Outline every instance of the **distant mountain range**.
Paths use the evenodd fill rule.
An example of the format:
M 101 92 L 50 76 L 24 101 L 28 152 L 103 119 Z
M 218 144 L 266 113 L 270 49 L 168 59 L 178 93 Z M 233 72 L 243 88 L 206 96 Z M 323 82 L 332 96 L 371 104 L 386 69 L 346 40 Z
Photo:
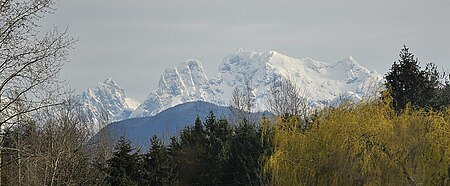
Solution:
M 157 89 L 150 93 L 140 105 L 125 96 L 125 91 L 121 88 L 111 79 L 99 84 L 96 88 L 87 90 L 80 95 L 80 102 L 93 121 L 98 121 L 102 111 L 106 111 L 111 121 L 118 121 L 126 119 L 153 116 L 167 109 L 183 103 L 198 101 L 202 101 L 225 107 L 229 103 L 234 87 L 242 88 L 247 79 L 253 88 L 252 92 L 257 99 L 255 111 L 262 111 L 266 109 L 266 99 L 270 85 L 281 78 L 287 78 L 293 81 L 304 90 L 312 105 L 319 107 L 337 104 L 341 98 L 358 100 L 374 91 L 373 87 L 381 86 L 382 77 L 379 73 L 361 66 L 351 57 L 341 60 L 336 63 L 331 64 L 309 58 L 298 59 L 284 55 L 275 51 L 269 51 L 260 53 L 247 50 L 239 49 L 231 54 L 226 56 L 220 66 L 217 75 L 212 78 L 208 78 L 200 62 L 194 59 L 188 60 L 178 65 L 168 67 L 161 76 Z

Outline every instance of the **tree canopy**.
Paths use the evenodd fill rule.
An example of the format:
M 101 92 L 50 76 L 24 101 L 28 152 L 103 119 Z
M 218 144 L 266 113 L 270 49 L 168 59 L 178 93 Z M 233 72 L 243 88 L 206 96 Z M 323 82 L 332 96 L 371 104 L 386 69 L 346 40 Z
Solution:
M 410 52 L 408 47 L 404 46 L 401 50 L 399 55 L 400 59 L 393 64 L 386 76 L 386 85 L 393 97 L 395 110 L 399 111 L 404 109 L 409 102 L 412 106 L 423 107 L 437 107 L 441 106 L 440 104 L 435 102 L 436 93 L 440 87 L 440 76 L 435 65 L 432 63 L 428 63 L 425 69 L 421 69 L 418 59 L 415 59 L 414 55 Z

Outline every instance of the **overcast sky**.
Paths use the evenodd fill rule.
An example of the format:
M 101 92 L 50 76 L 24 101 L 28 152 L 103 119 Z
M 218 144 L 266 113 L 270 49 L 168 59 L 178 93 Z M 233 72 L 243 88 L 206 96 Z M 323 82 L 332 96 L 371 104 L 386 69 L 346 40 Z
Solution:
M 224 57 L 238 48 L 242 48 L 260 52 L 272 50 L 297 58 L 309 57 L 330 63 L 334 63 L 351 55 L 362 65 L 384 75 L 397 58 L 401 46 L 405 43 L 422 63 L 433 62 L 444 69 L 450 69 L 450 0 L 444 0 L 370 0 L 327 0 L 291 1 L 283 0 L 271 1 L 251 0 L 181 0 L 177 1 L 169 0 L 58 0 L 56 5 L 57 13 L 44 17 L 44 27 L 56 26 L 63 29 L 69 27 L 70 34 L 80 40 L 70 54 L 70 62 L 64 66 L 62 77 L 68 80 L 72 87 L 78 92 L 94 86 L 108 77 L 115 79 L 127 92 L 128 96 L 141 101 L 156 87 L 159 77 L 167 66 L 180 63 L 188 59 L 195 58 L 200 60 L 209 76 L 215 75 L 219 65 Z

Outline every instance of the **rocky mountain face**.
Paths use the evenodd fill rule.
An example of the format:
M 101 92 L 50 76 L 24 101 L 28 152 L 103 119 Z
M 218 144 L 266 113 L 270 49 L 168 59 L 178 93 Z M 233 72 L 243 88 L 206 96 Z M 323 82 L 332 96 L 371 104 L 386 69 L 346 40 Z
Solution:
M 88 120 L 93 123 L 92 130 L 97 132 L 101 127 L 100 125 L 105 122 L 110 122 L 122 120 L 128 118 L 132 112 L 136 109 L 139 103 L 130 98 L 127 97 L 123 88 L 122 88 L 112 79 L 109 78 L 103 82 L 99 83 L 96 87 L 88 89 L 80 94 L 78 96 L 78 100 L 82 110 Z
M 159 81 L 158 88 L 147 96 L 146 100 L 129 116 L 133 118 L 138 117 L 152 116 L 164 110 L 182 103 L 197 101 L 204 101 L 213 103 L 223 105 L 220 98 L 213 90 L 200 62 L 196 60 L 187 60 L 187 61 L 176 66 L 168 67 L 164 72 Z
M 282 78 L 286 78 L 295 82 L 302 90 L 312 105 L 319 106 L 335 105 L 341 98 L 357 100 L 374 92 L 373 88 L 381 85 L 382 76 L 376 72 L 367 69 L 358 64 L 351 56 L 332 64 L 308 58 L 298 59 L 284 55 L 275 51 L 269 51 L 260 53 L 247 50 L 239 49 L 225 57 L 219 68 L 217 75 L 209 80 L 198 60 L 189 60 L 176 66 L 168 67 L 159 80 L 159 85 L 135 111 L 129 117 L 139 117 L 152 116 L 164 110 L 185 102 L 204 101 L 224 106 L 230 101 L 234 87 L 244 87 L 245 81 L 249 81 L 256 99 L 256 111 L 262 111 L 266 109 L 266 98 L 268 94 L 268 90 L 272 83 Z

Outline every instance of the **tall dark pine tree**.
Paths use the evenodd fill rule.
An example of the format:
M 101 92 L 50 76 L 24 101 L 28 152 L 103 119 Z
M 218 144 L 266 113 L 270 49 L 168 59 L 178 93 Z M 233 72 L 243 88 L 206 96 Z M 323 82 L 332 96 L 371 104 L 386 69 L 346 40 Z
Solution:
M 230 144 L 230 157 L 226 164 L 228 168 L 232 174 L 226 175 L 228 180 L 232 180 L 234 185 L 262 185 L 262 176 L 261 167 L 259 159 L 264 153 L 264 149 L 263 144 L 261 138 L 261 131 L 254 125 L 245 122 L 236 126 L 234 134 Z
M 171 137 L 171 143 L 167 145 L 167 149 L 170 160 L 169 160 L 171 169 L 172 169 L 170 173 L 170 182 L 172 182 L 173 183 L 169 185 L 180 185 L 180 175 L 183 167 L 182 162 L 182 154 L 183 154 L 182 150 L 182 145 L 180 144 L 180 140 L 176 137 Z
M 169 152 L 167 148 L 157 136 L 153 136 L 150 140 L 151 144 L 151 148 L 150 148 L 148 153 L 144 155 L 143 163 L 145 175 L 145 178 L 141 181 L 145 181 L 144 185 L 175 185 L 174 169 L 175 165 L 173 165 Z
M 404 46 L 401 50 L 399 60 L 393 64 L 386 76 L 386 86 L 390 89 L 394 102 L 394 106 L 397 111 L 400 111 L 404 109 L 409 102 L 412 106 L 425 107 L 433 106 L 431 101 L 433 98 L 438 85 L 438 74 L 435 66 L 430 63 L 425 70 L 421 70 L 418 60 L 414 58 L 414 55 L 410 52 L 408 47 Z
M 199 117 L 197 116 L 194 127 L 190 127 L 182 131 L 180 135 L 179 153 L 178 158 L 181 165 L 179 173 L 180 183 L 182 185 L 203 185 L 206 183 L 204 179 L 208 170 L 205 168 L 208 166 L 206 160 L 206 137 L 203 125 Z
M 230 142 L 232 134 L 232 128 L 226 119 L 219 119 L 217 120 L 213 112 L 210 112 L 206 119 L 205 126 L 207 137 L 207 156 L 208 168 L 209 170 L 207 175 L 208 184 L 219 184 L 228 183 L 228 180 L 222 179 L 228 174 L 232 174 L 233 170 L 226 170 L 225 164 L 229 157 Z
M 107 161 L 108 168 L 105 171 L 107 175 L 105 181 L 105 185 L 140 185 L 140 181 L 142 180 L 140 163 L 139 160 L 140 158 L 138 152 L 132 152 L 133 150 L 129 141 L 128 142 L 123 135 L 119 140 L 115 147 L 115 151 L 113 157 Z

